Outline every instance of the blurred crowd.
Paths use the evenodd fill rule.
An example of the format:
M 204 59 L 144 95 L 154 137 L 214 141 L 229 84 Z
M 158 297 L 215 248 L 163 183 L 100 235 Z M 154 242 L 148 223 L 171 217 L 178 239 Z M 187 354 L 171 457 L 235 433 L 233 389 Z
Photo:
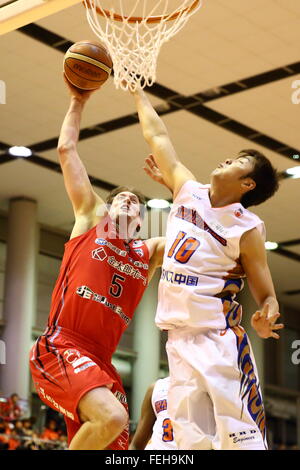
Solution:
M 60 449 L 62 450 L 67 448 L 67 437 L 64 430 L 61 426 L 59 422 L 54 419 L 49 419 L 44 429 L 39 433 L 36 427 L 36 419 L 33 417 L 27 418 L 23 417 L 22 410 L 19 405 L 19 395 L 13 394 L 7 399 L 2 399 L 0 403 L 0 450 L 43 450 Z

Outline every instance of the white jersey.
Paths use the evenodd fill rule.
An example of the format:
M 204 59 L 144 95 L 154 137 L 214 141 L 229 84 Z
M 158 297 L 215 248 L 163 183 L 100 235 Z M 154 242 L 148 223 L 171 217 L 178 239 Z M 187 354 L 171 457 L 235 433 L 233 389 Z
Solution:
M 146 450 L 178 450 L 174 438 L 172 425 L 168 414 L 167 405 L 167 401 L 170 378 L 166 376 L 166 378 L 158 380 L 155 384 L 152 395 L 152 405 L 156 418 L 155 424 L 154 424 L 151 438 L 145 449 Z
M 166 238 L 166 245 L 159 289 L 159 298 L 155 322 L 161 329 L 171 329 L 181 327 L 210 328 L 222 330 L 240 323 L 242 310 L 241 306 L 233 300 L 235 296 L 243 287 L 243 279 L 245 275 L 239 260 L 240 254 L 240 239 L 244 233 L 256 227 L 265 240 L 265 231 L 264 224 L 257 216 L 246 209 L 239 203 L 235 203 L 219 208 L 213 208 L 210 203 L 209 192 L 210 185 L 204 185 L 190 179 L 183 185 L 176 198 L 168 218 Z

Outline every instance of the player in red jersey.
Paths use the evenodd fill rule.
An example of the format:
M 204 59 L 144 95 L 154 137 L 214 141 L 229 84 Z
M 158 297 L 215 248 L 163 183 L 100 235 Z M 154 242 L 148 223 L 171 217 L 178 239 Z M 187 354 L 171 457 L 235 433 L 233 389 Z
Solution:
M 68 430 L 69 450 L 128 449 L 128 410 L 125 393 L 119 376 L 111 363 L 112 356 L 156 268 L 161 265 L 164 247 L 164 239 L 159 237 L 143 241 L 135 239 L 142 223 L 141 205 L 145 202 L 143 196 L 138 192 L 126 187 L 120 187 L 113 191 L 105 203 L 94 191 L 76 149 L 79 133 L 82 110 L 91 92 L 80 92 L 68 83 L 71 94 L 71 103 L 63 123 L 58 144 L 58 151 L 66 189 L 72 204 L 75 216 L 75 222 L 70 239 L 66 244 L 59 275 L 53 293 L 47 330 L 37 340 L 30 352 L 30 368 L 37 392 L 45 404 L 64 414 Z

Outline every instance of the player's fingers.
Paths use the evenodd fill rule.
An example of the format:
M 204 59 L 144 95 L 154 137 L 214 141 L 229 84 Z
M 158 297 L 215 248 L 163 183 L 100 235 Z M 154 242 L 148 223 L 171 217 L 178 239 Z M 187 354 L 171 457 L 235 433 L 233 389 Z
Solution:
M 147 163 L 151 169 L 155 168 L 155 165 L 153 161 L 148 157 L 146 160 Z
M 144 162 L 144 167 L 142 168 L 149 168 L 150 166 L 149 162 L 148 162 L 146 158 Z
M 275 313 L 275 314 L 267 318 L 270 320 L 274 322 L 280 317 L 280 313 Z
M 153 162 L 153 155 L 151 154 L 149 154 L 146 158 L 147 161 Z
M 145 158 L 145 163 L 147 163 L 147 165 L 151 168 L 155 167 L 155 166 L 152 160 L 148 157 Z
M 272 326 L 272 330 L 276 330 L 284 328 L 284 324 L 275 324 Z
M 150 176 L 152 175 L 152 172 L 148 169 L 150 168 L 144 167 L 143 166 L 144 171 Z
M 153 163 L 153 165 L 157 167 L 157 164 L 155 158 L 153 154 L 150 154 L 150 158 Z
M 278 334 L 273 332 L 272 332 L 270 336 L 276 339 L 279 339 L 280 338 Z
M 154 173 L 153 171 L 146 167 L 143 167 L 144 170 L 147 174 L 149 176 L 155 181 L 158 181 L 159 183 L 160 179 L 159 176 Z
M 267 317 L 269 312 L 269 305 L 267 302 L 263 307 L 261 311 L 261 316 L 263 317 Z
M 65 82 L 69 89 L 79 91 L 79 89 L 76 90 L 76 89 L 72 84 L 67 78 L 64 72 L 63 74 L 63 78 Z
M 260 317 L 260 313 L 262 313 L 258 310 L 259 311 L 256 311 L 252 318 L 254 321 L 259 319 Z

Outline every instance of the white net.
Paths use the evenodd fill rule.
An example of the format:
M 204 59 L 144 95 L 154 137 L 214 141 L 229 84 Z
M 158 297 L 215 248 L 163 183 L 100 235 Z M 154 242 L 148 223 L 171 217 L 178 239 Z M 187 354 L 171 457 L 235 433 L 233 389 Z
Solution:
M 191 15 L 195 13 L 201 6 L 203 0 L 84 0 L 89 24 L 92 29 L 109 51 L 113 61 L 115 87 L 133 91 L 138 87 L 152 86 L 156 79 L 156 67 L 158 56 L 161 46 L 179 31 L 186 23 Z

